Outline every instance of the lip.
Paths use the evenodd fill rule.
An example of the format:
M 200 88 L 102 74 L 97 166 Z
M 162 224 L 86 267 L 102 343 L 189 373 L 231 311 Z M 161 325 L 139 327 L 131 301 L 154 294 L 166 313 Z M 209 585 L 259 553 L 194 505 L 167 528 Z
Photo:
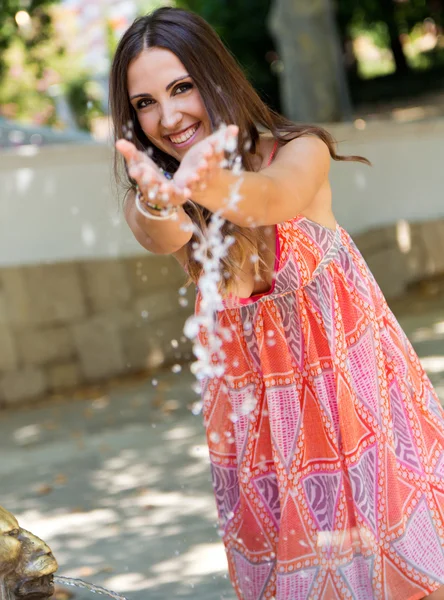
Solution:
M 169 136 L 165 136 L 165 138 L 174 148 L 179 149 L 185 148 L 191 144 L 194 140 L 197 134 L 200 130 L 202 123 L 198 122 L 194 124 L 179 132 L 173 135 L 179 135 L 191 129 L 197 125 L 197 128 L 194 134 L 186 141 L 182 143 L 178 144 L 173 143 L 170 138 Z

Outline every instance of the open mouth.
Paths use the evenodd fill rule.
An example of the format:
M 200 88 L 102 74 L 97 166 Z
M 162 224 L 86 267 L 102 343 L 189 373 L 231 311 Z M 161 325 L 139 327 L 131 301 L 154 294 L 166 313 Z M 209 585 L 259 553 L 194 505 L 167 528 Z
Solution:
M 15 591 L 15 596 L 23 600 L 42 600 L 50 598 L 54 593 L 53 574 L 39 578 L 29 579 L 29 580 L 22 582 L 18 585 Z
M 168 140 L 175 146 L 179 148 L 185 146 L 191 142 L 194 138 L 196 134 L 200 127 L 201 123 L 200 122 L 193 125 L 187 129 L 176 135 L 167 136 Z

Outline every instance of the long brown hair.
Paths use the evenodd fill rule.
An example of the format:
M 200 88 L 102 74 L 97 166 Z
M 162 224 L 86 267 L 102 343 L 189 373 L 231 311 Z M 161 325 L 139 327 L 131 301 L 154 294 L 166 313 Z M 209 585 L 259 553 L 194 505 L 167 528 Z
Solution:
M 298 125 L 270 109 L 262 100 L 248 81 L 240 67 L 213 29 L 203 18 L 186 10 L 164 7 L 136 20 L 123 36 L 117 48 L 111 69 L 110 82 L 110 106 L 116 140 L 124 137 L 129 124 L 133 124 L 133 141 L 138 149 L 149 152 L 154 161 L 164 170 L 174 173 L 180 165 L 174 158 L 161 151 L 148 140 L 141 128 L 135 111 L 129 100 L 127 89 L 127 74 L 130 63 L 145 49 L 155 47 L 167 49 L 177 56 L 194 82 L 201 95 L 213 128 L 217 128 L 221 123 L 236 124 L 239 128 L 238 152 L 242 159 L 243 169 L 254 172 L 255 159 L 259 152 L 260 131 L 270 132 L 280 145 L 302 136 L 315 135 L 325 142 L 334 160 L 368 162 L 362 157 L 337 155 L 335 139 L 325 129 L 312 125 Z M 226 277 L 221 287 L 227 292 L 232 288 L 235 276 L 244 265 L 249 255 L 258 253 L 264 242 L 263 231 L 259 228 L 243 228 L 227 222 L 222 231 L 233 236 L 236 240 L 221 263 Z M 206 228 L 212 213 L 207 209 L 189 201 L 182 208 L 202 231 Z M 193 237 L 187 245 L 187 261 L 186 268 L 191 280 L 197 283 L 202 267 L 193 257 L 192 249 Z M 264 261 L 256 261 L 255 266 L 256 274 L 260 276 Z M 129 188 L 134 187 L 134 182 L 128 177 Z M 117 154 L 115 166 L 118 173 Z

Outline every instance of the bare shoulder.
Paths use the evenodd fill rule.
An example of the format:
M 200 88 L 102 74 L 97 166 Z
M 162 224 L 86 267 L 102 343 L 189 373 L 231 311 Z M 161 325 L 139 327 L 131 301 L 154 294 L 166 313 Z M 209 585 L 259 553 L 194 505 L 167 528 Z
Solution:
M 275 165 L 280 161 L 299 163 L 302 161 L 305 163 L 317 163 L 324 168 L 330 166 L 330 152 L 328 147 L 325 142 L 315 135 L 305 135 L 288 141 L 285 145 L 281 146 L 275 160 Z

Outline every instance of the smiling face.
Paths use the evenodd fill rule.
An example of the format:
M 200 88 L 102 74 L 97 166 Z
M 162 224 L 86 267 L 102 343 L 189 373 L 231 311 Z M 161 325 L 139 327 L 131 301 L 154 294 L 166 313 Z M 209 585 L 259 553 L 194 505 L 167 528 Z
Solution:
M 168 50 L 160 48 L 149 48 L 141 52 L 129 65 L 127 79 L 130 102 L 134 108 L 141 127 L 146 136 L 156 147 L 180 161 L 191 146 L 211 134 L 212 130 L 210 120 L 201 96 L 199 92 L 185 68 L 177 56 Z

